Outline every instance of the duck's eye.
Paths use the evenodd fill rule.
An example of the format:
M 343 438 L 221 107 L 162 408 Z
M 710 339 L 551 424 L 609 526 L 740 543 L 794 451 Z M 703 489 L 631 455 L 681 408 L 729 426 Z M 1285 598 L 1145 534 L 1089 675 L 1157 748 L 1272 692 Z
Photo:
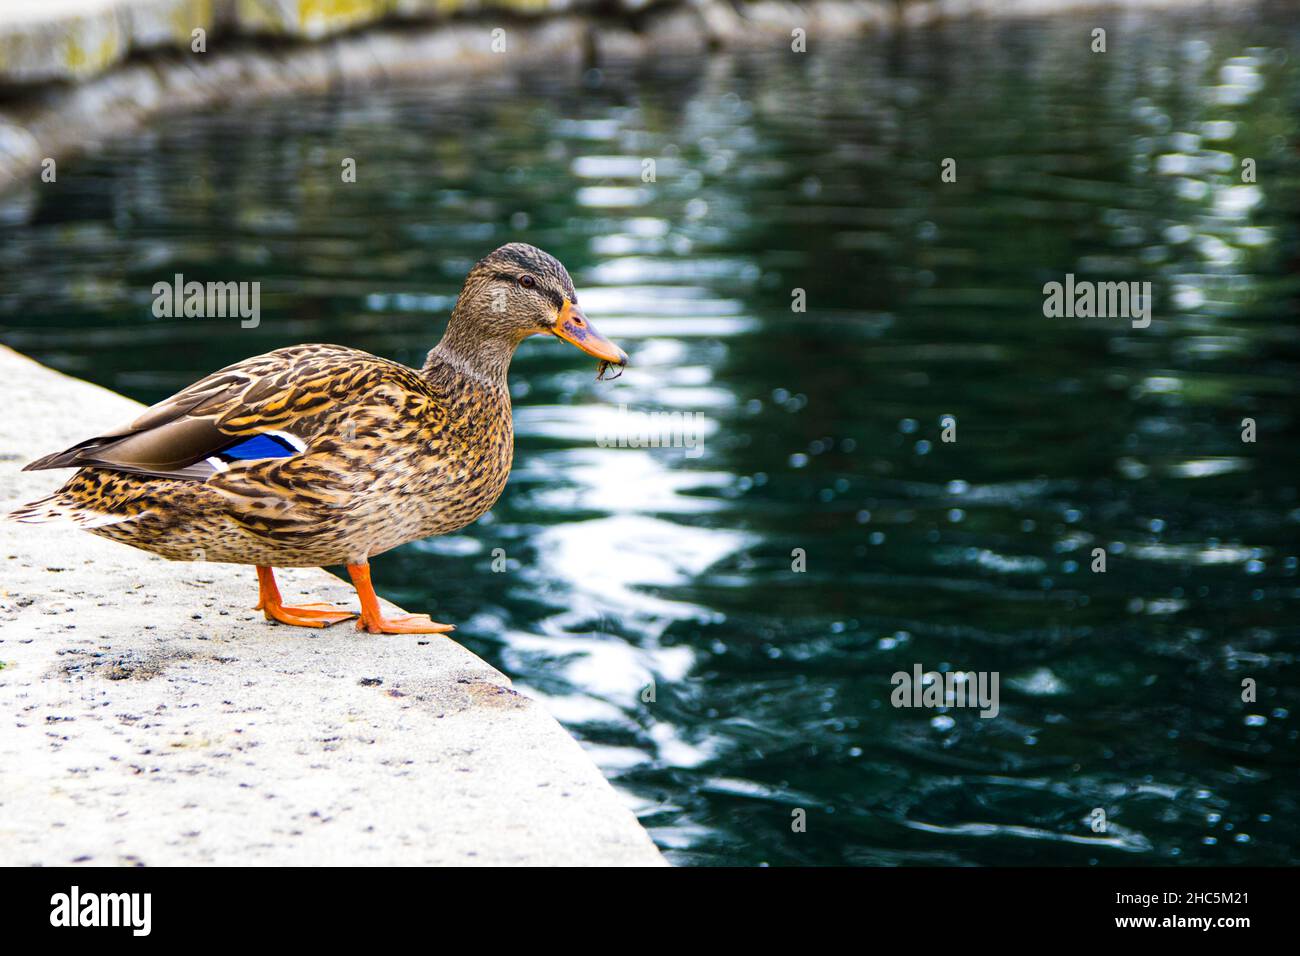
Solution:
M 525 289 L 534 289 L 537 284 L 537 280 L 531 274 L 525 274 L 519 277 L 518 284 Z

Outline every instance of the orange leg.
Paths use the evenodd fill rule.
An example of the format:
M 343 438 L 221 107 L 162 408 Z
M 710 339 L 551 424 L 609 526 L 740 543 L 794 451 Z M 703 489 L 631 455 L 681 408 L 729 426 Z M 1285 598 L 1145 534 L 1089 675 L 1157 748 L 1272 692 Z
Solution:
M 263 610 L 266 619 L 297 626 L 320 628 L 354 617 L 356 613 L 326 604 L 316 604 L 301 606 L 284 606 L 271 567 L 257 566 L 259 584 L 259 600 L 255 609 Z
M 362 610 L 356 628 L 373 633 L 397 634 L 404 633 L 445 633 L 454 630 L 454 626 L 432 621 L 428 615 L 418 614 L 387 618 L 382 615 L 376 594 L 371 583 L 368 563 L 354 565 L 348 564 L 348 570 L 358 594 Z

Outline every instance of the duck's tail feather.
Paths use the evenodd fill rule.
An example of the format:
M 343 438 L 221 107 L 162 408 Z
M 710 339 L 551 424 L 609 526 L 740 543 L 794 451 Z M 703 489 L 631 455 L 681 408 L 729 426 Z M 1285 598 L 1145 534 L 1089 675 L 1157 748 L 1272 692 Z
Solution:
M 7 519 L 23 523 L 43 523 L 55 521 L 65 521 L 70 522 L 84 529 L 98 528 L 135 519 L 139 514 L 110 514 L 89 509 L 83 505 L 70 501 L 59 492 L 18 507 L 7 515 Z

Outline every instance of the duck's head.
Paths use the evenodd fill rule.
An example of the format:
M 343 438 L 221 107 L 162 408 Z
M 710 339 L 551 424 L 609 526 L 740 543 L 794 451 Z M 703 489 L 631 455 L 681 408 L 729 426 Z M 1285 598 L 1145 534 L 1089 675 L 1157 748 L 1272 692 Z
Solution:
M 605 363 L 624 366 L 628 359 L 626 353 L 598 332 L 580 309 L 573 283 L 566 269 L 556 258 L 533 246 L 523 243 L 510 243 L 500 247 L 478 262 L 467 277 L 453 315 L 452 325 L 459 326 L 458 332 L 476 337 L 482 342 L 508 342 L 511 349 L 529 335 L 552 334 Z

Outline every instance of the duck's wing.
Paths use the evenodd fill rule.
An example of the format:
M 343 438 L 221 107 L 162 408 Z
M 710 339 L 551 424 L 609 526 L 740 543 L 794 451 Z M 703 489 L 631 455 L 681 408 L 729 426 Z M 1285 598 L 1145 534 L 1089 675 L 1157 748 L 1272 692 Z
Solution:
M 23 470 L 94 467 L 163 478 L 205 481 L 236 463 L 297 456 L 316 438 L 331 406 L 346 406 L 371 390 L 377 382 L 398 379 L 404 386 L 420 387 L 420 377 L 411 369 L 361 351 L 334 345 L 303 345 L 278 350 L 239 362 L 212 374 L 150 408 L 126 426 L 82 442 L 66 450 L 34 461 Z

